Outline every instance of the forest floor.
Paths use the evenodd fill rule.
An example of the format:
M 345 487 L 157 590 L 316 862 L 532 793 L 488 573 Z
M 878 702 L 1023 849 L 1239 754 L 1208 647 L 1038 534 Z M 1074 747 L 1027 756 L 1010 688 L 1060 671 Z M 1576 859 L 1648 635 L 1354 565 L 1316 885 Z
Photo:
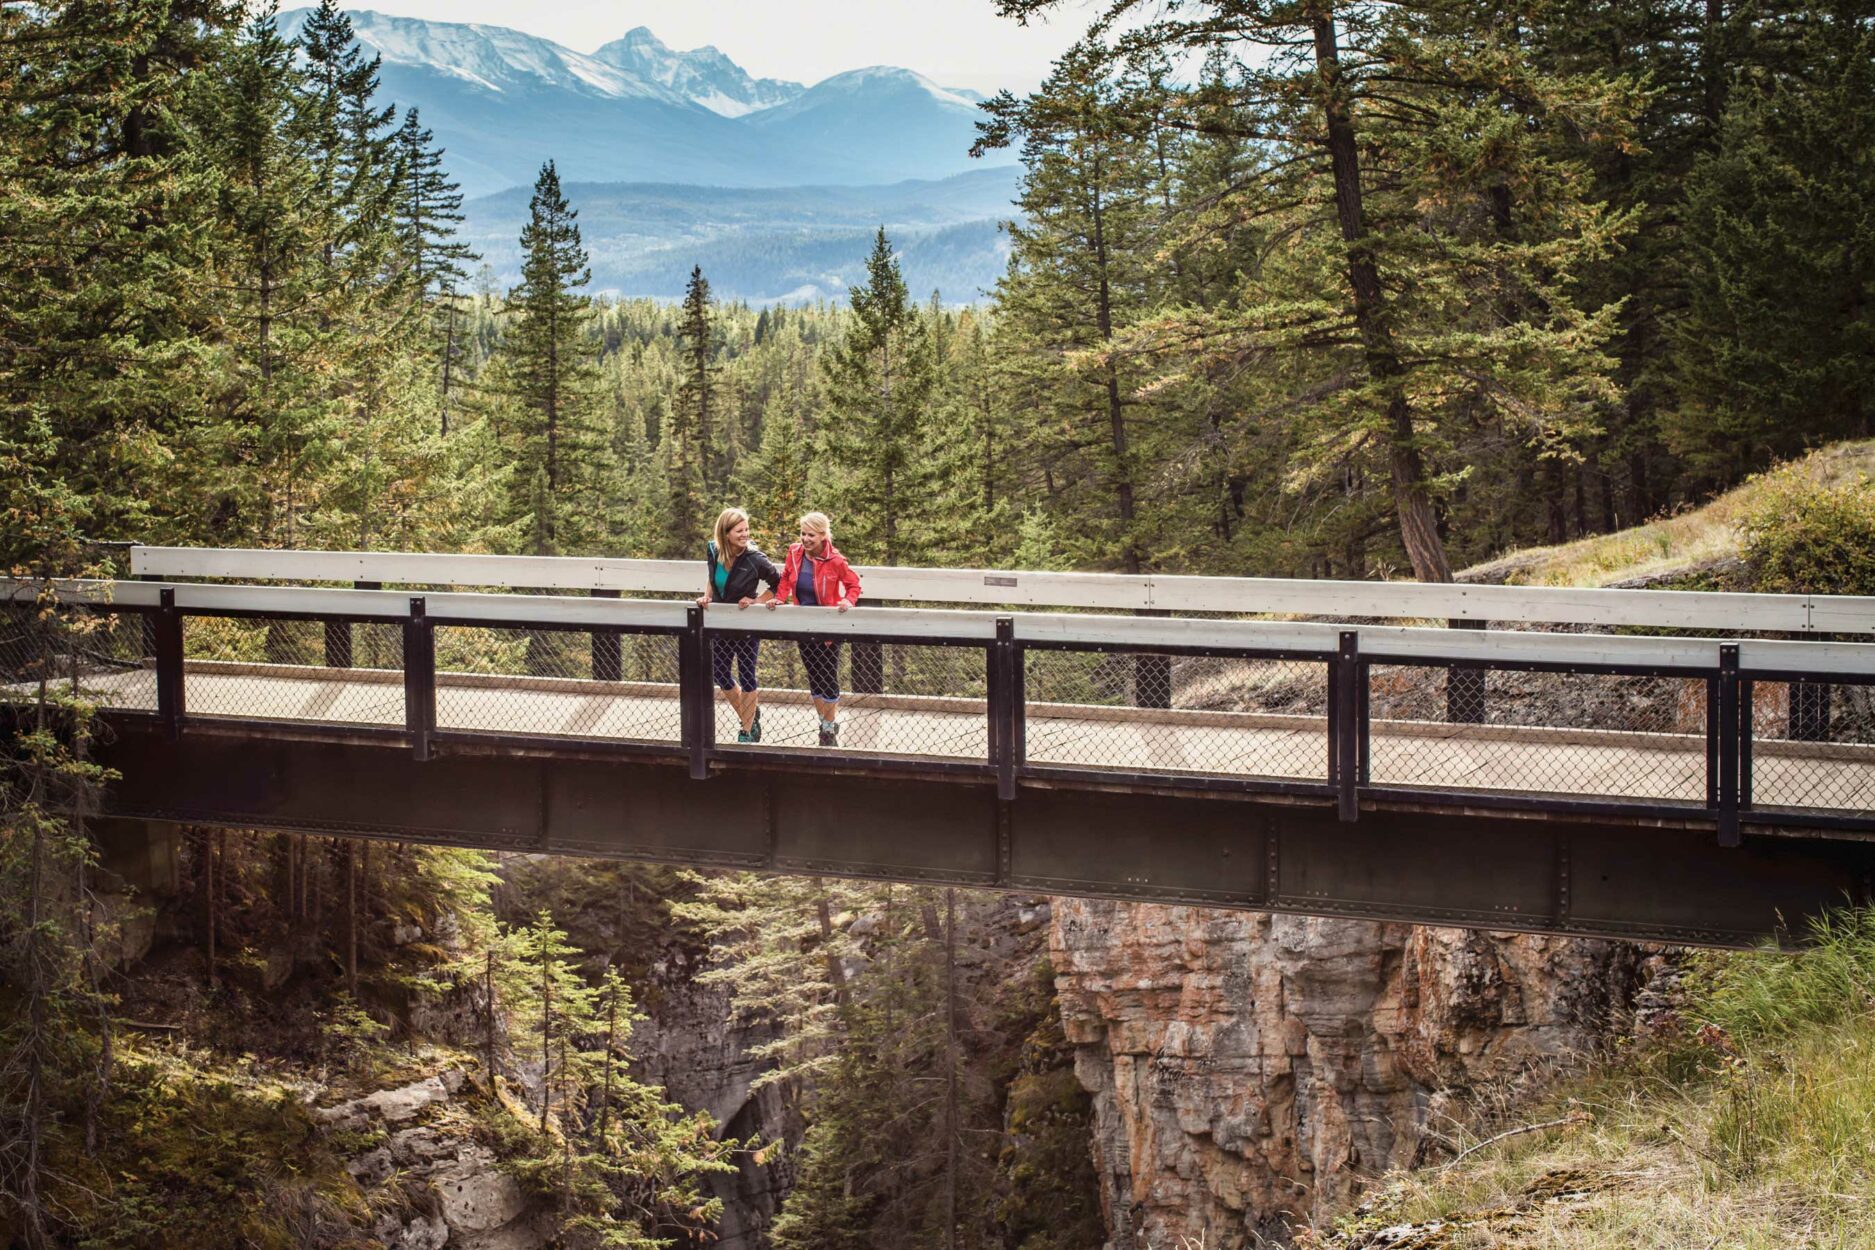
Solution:
M 1459 572 L 1458 579 L 1465 582 L 1584 587 L 1652 584 L 1681 579 L 1724 566 L 1739 555 L 1739 523 L 1754 511 L 1772 475 L 1795 474 L 1829 487 L 1875 476 L 1875 439 L 1833 444 L 1750 480 L 1698 507 L 1685 509 L 1634 527 L 1558 545 L 1516 550 Z

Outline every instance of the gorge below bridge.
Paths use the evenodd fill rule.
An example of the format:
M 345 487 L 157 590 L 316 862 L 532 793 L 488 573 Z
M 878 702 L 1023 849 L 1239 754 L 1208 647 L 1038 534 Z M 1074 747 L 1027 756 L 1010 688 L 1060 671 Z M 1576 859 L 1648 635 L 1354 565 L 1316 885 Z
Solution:
M 861 569 L 869 604 L 856 610 L 697 608 L 700 562 L 134 547 L 128 580 L 6 584 L 0 602 L 0 700 L 17 715 L 47 686 L 74 687 L 100 710 L 93 754 L 116 775 L 102 797 L 106 826 L 197 825 L 1322 915 L 1712 945 L 1804 940 L 1809 916 L 1875 899 L 1875 640 L 1875 600 L 1842 597 L 890 568 Z M 740 635 L 762 639 L 763 742 L 730 743 L 739 724 L 712 684 L 711 647 Z M 797 647 L 842 644 L 841 741 L 820 748 Z

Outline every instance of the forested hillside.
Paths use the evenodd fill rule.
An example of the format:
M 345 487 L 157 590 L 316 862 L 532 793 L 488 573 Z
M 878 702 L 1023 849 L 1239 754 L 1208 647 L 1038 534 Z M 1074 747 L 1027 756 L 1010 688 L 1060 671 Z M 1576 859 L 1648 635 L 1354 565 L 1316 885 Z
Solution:
M 885 228 L 845 299 L 759 309 L 714 298 L 701 258 L 670 256 L 672 302 L 593 299 L 591 243 L 543 132 L 512 285 L 479 276 L 448 159 L 415 111 L 387 98 L 341 11 L 323 3 L 292 40 L 230 0 L 0 3 L 0 564 L 35 578 L 112 570 L 110 542 L 697 557 L 718 509 L 742 503 L 773 550 L 806 508 L 828 510 L 853 562 L 1436 579 L 1515 547 L 1609 533 L 1691 505 L 1790 454 L 1875 430 L 1875 21 L 1863 6 L 1806 0 L 1276 7 L 1121 0 L 1033 95 L 987 102 L 980 143 L 1022 160 L 1007 269 L 982 301 L 961 307 L 912 287 Z M 25 1244 L 347 1245 L 347 1237 L 448 1237 L 432 1196 L 467 1174 L 560 1244 L 656 1245 L 712 1235 L 712 1183 L 741 1167 L 795 1196 L 769 1233 L 777 1246 L 1085 1247 L 1101 1218 L 1087 1174 L 1088 1101 L 1068 1073 L 1049 971 L 1013 939 L 959 940 L 1036 924 L 928 891 L 605 876 L 610 916 L 575 950 L 579 905 L 472 856 L 403 846 L 367 852 L 357 842 L 190 831 L 148 915 L 108 885 L 86 817 L 105 778 L 87 761 L 88 712 L 39 687 L 0 772 L 0 953 L 6 982 L 0 1149 L 8 1235 Z M 710 966 L 722 1010 L 776 1031 L 760 1057 L 789 1089 L 779 1152 L 678 1111 L 628 1070 L 630 1018 L 691 962 Z M 426 1108 L 415 1140 L 389 1123 L 414 1098 Z M 1047 14 L 1048 0 L 999 0 L 1012 20 Z

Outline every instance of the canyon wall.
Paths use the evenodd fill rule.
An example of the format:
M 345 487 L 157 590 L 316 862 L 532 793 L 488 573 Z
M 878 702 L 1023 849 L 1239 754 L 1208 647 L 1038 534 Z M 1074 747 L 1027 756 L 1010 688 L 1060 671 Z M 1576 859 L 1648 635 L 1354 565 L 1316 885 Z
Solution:
M 1095 1101 L 1094 1152 L 1113 1250 L 1177 1246 L 1184 1236 L 1212 1250 L 1235 1250 L 1342 1209 L 1366 1179 L 1419 1158 L 1450 1117 L 1514 1093 L 1542 1071 L 1593 1050 L 1626 1014 L 1650 967 L 1642 949 L 1621 943 L 1087 900 L 1056 899 L 1049 938 L 1065 1032 L 1076 1048 L 1076 1073 Z

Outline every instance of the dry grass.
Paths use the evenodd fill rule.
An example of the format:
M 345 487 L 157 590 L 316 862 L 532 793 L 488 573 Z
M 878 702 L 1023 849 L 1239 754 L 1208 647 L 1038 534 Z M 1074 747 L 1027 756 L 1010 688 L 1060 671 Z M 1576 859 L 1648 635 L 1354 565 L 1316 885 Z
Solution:
M 1708 958 L 1691 999 L 1683 1032 L 1559 1092 L 1552 1107 L 1524 1113 L 1530 1122 L 1581 1112 L 1572 1124 L 1488 1146 L 1455 1165 L 1396 1175 L 1355 1213 L 1312 1244 L 1346 1250 L 1707 1250 L 1864 1249 L 1875 1247 L 1875 911 L 1840 920 L 1813 951 L 1794 956 L 1766 952 Z
M 1632 528 L 1556 546 L 1514 551 L 1460 572 L 1460 580 L 1527 585 L 1588 586 L 1664 578 L 1700 569 L 1738 555 L 1738 523 L 1752 511 L 1766 480 L 1773 475 L 1799 475 L 1829 487 L 1875 476 L 1875 439 L 1832 445 L 1747 482 L 1700 507 L 1690 509 Z

